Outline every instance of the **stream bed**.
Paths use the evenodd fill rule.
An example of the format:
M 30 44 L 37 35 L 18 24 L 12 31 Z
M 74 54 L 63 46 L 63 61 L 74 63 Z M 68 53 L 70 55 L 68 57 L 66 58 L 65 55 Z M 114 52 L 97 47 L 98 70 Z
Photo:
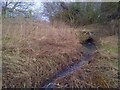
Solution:
M 82 44 L 84 49 L 84 53 L 82 57 L 81 57 L 79 61 L 81 61 L 79 63 L 75 63 L 70 65 L 62 71 L 56 73 L 53 78 L 52 78 L 47 81 L 46 82 L 43 86 L 42 88 L 46 88 L 47 90 L 54 87 L 55 86 L 55 82 L 56 80 L 67 76 L 68 75 L 69 75 L 75 72 L 81 68 L 83 66 L 89 63 L 90 63 L 91 59 L 92 55 L 93 57 L 94 52 L 96 49 L 95 44 L 92 42 L 86 42 Z

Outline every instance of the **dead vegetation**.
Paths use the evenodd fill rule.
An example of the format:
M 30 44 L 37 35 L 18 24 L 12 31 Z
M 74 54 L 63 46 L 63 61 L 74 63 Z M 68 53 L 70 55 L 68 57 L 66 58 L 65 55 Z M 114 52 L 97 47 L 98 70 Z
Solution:
M 58 88 L 58 87 L 62 88 L 64 87 L 69 88 L 67 87 L 72 88 L 118 88 L 118 76 L 117 72 L 118 74 L 118 69 L 117 65 L 113 66 L 115 64 L 113 63 L 118 63 L 118 60 L 116 59 L 110 59 L 105 56 L 103 56 L 98 53 L 96 53 L 94 57 L 91 62 L 91 63 L 88 64 L 83 66 L 81 69 L 63 78 L 58 78 L 55 82 L 55 86 L 53 86 Z
M 31 27 L 31 23 L 29 23 L 25 21 L 19 22 L 19 20 L 13 20 L 15 21 L 8 19 L 10 20 L 3 21 L 3 45 L 2 49 L 3 53 L 2 52 L 3 60 L 3 86 L 4 88 L 13 87 L 11 88 L 20 87 L 40 87 L 41 83 L 54 75 L 54 73 L 58 71 L 59 70 L 61 70 L 71 63 L 76 62 L 76 58 L 80 58 L 82 50 L 81 49 L 80 50 L 81 46 L 79 43 L 79 39 L 77 38 L 75 33 L 72 28 L 63 26 L 59 26 L 62 28 L 57 28 L 45 22 L 32 22 L 33 25 Z
M 101 38 L 102 42 L 96 53 L 95 52 L 90 63 L 85 65 L 79 70 L 65 77 L 56 79 L 55 81 L 55 85 L 54 87 L 64 88 L 63 87 L 69 88 L 67 87 L 72 88 L 118 88 L 118 81 L 119 83 L 118 74 L 118 56 L 117 49 L 118 51 L 117 42 L 117 36 L 110 36 L 106 38 Z M 107 49 L 106 46 L 102 45 L 107 44 L 107 45 Z M 113 43 L 115 44 L 112 44 Z
M 93 56 L 92 61 L 88 64 L 82 67 L 82 69 L 78 70 L 78 71 L 63 78 L 60 78 L 55 81 L 56 85 L 55 87 L 61 87 L 92 88 L 114 88 L 118 87 L 118 83 L 117 85 L 118 80 L 117 76 L 118 70 L 118 57 L 117 59 L 118 54 L 117 49 L 118 51 L 117 42 L 117 36 L 110 36 L 107 31 L 103 35 L 103 31 L 109 27 L 93 25 L 78 29 L 74 29 L 68 26 L 63 23 L 56 23 L 52 25 L 48 23 L 44 22 L 36 22 L 28 23 L 28 21 L 24 21 L 20 22 L 16 20 L 8 20 L 3 22 L 3 35 L 2 39 L 3 43 L 2 51 L 3 65 L 2 70 L 3 68 L 3 87 L 6 88 L 10 87 L 15 88 L 26 87 L 41 87 L 41 84 L 52 77 L 56 72 L 61 71 L 66 68 L 69 64 L 77 62 L 82 55 L 81 53 L 83 52 L 80 42 L 84 41 L 88 36 L 83 34 L 81 30 L 93 30 L 94 34 L 93 37 L 98 44 L 97 40 L 98 41 L 99 39 L 99 47 L 97 47 L 97 53 Z M 102 30 L 101 33 L 98 31 Z

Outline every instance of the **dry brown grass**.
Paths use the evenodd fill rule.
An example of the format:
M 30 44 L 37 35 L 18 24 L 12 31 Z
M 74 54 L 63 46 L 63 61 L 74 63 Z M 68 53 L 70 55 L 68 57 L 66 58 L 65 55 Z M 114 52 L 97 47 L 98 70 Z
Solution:
M 99 37 L 100 39 L 101 46 L 97 49 L 99 53 L 95 54 L 92 59 L 91 63 L 84 66 L 78 71 L 74 73 L 63 78 L 57 79 L 55 82 L 58 88 L 59 87 L 74 87 L 78 88 L 83 87 L 90 88 L 88 87 L 95 88 L 100 88 L 98 87 L 107 88 L 114 88 L 118 87 L 117 82 L 118 81 L 117 76 L 118 69 L 117 66 L 118 63 L 117 58 L 117 41 L 116 36 L 112 36 L 108 37 L 108 29 L 103 35 L 103 31 L 107 29 L 106 27 L 97 25 L 89 26 L 87 26 L 83 28 L 78 29 L 74 29 L 68 26 L 61 22 L 56 22 L 52 25 L 46 22 L 41 22 L 35 21 L 31 23 L 18 18 L 19 19 L 13 20 L 7 19 L 7 20 L 3 22 L 3 38 L 2 36 L 3 44 L 2 50 L 3 64 L 3 87 L 29 87 L 40 87 L 42 83 L 43 83 L 48 79 L 52 77 L 58 71 L 60 71 L 67 67 L 70 63 L 77 62 L 77 59 L 81 57 L 81 53 L 82 51 L 80 42 L 84 41 L 88 36 L 85 36 L 80 30 L 84 30 L 83 29 L 95 31 L 96 35 L 97 36 L 93 37 L 97 41 Z M 99 34 L 100 36 L 97 35 Z
M 118 85 L 118 77 L 117 72 L 118 74 L 118 68 L 115 67 L 118 65 L 114 66 L 113 67 L 113 62 L 114 62 L 118 61 L 114 59 L 110 59 L 105 56 L 100 55 L 99 53 L 95 53 L 94 57 L 91 62 L 90 64 L 85 65 L 79 70 L 71 74 L 66 76 L 67 77 L 57 79 L 55 82 L 55 86 L 53 87 L 62 87 L 77 88 L 116 88 L 120 87 Z
M 81 45 L 79 44 L 79 40 L 76 35 L 74 30 L 71 28 L 67 26 L 61 24 L 61 26 L 57 27 L 46 22 L 35 22 L 29 23 L 29 21 L 25 21 L 19 18 L 15 20 L 13 19 L 8 19 L 4 21 L 3 22 L 3 45 L 2 49 L 3 53 L 2 52 L 3 60 L 3 87 L 29 87 L 40 87 L 43 82 L 54 75 L 55 72 L 62 69 L 71 63 L 76 61 L 76 58 L 80 58 L 81 54 L 81 48 L 80 50 Z
M 100 32 L 96 34 L 99 35 L 104 35 L 104 37 L 100 37 L 98 36 L 100 39 L 99 47 L 97 47 L 97 51 L 93 56 L 91 62 L 89 64 L 85 65 L 78 71 L 74 72 L 74 73 L 63 78 L 60 78 L 55 81 L 56 84 L 55 87 L 68 87 L 81 88 L 85 87 L 83 88 L 118 88 L 118 82 L 120 82 L 118 78 L 118 43 L 118 37 L 116 35 L 110 36 L 107 34 L 102 34 L 105 32 Z M 104 28 L 105 31 L 106 27 L 104 26 L 98 26 L 98 27 L 91 25 L 93 26 L 84 27 L 86 30 L 87 33 L 87 30 L 92 30 L 93 33 L 93 30 L 101 30 L 101 28 Z M 82 39 L 82 41 L 84 41 L 87 36 L 81 36 L 83 35 L 78 33 L 78 35 L 81 35 L 80 39 Z M 83 32 L 81 31 L 77 31 L 81 33 Z M 93 39 L 96 39 L 94 36 Z M 85 37 L 85 38 L 81 38 L 83 37 Z M 91 27 L 92 29 L 89 28 Z

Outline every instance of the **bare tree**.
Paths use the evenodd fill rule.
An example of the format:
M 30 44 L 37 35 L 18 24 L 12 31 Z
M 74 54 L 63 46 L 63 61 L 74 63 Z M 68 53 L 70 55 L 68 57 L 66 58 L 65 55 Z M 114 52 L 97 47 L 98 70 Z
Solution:
M 27 14 L 25 13 L 29 11 L 31 6 L 35 4 L 31 2 L 13 2 L 12 0 L 10 1 L 6 0 L 5 2 L 2 2 L 2 12 L 5 16 L 7 13 L 7 12 L 12 13 L 16 11 L 16 12 L 20 12 L 24 14 Z

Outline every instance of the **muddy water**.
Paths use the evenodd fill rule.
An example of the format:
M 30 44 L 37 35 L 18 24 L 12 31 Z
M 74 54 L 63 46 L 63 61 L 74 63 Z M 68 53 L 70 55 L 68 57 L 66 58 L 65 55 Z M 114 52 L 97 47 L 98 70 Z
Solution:
M 43 85 L 43 88 L 46 88 L 47 90 L 54 87 L 55 86 L 55 82 L 56 80 L 67 76 L 68 75 L 69 75 L 75 72 L 81 68 L 83 66 L 89 63 L 93 54 L 96 49 L 94 44 L 89 42 L 85 42 L 83 45 L 84 49 L 84 53 L 82 57 L 81 57 L 79 61 L 81 62 L 77 63 L 75 63 L 68 66 L 70 67 L 68 67 L 62 71 L 61 72 L 57 72 L 55 75 L 55 76 L 45 83 L 45 85 Z

